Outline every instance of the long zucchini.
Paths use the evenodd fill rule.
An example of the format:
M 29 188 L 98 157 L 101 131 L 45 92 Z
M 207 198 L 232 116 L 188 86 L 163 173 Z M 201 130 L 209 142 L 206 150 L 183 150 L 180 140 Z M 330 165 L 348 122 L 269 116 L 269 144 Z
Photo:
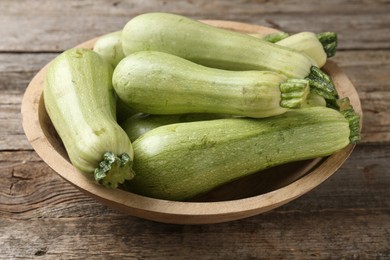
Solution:
M 123 59 L 114 70 L 113 79 L 113 86 L 120 99 L 131 108 L 144 113 L 157 114 L 209 113 L 215 113 L 239 115 L 254 117 L 265 117 L 277 115 L 286 112 L 288 108 L 300 107 L 305 101 L 309 90 L 308 81 L 301 79 L 289 79 L 278 73 L 267 71 L 229 71 L 205 67 L 176 56 L 167 53 L 148 51 L 143 51 L 132 54 Z
M 290 78 L 307 78 L 314 90 L 328 99 L 337 99 L 338 95 L 329 77 L 323 76 L 317 77 L 316 74 L 325 74 L 315 67 L 311 58 L 297 51 L 265 41 L 260 40 L 248 35 L 218 28 L 178 15 L 163 13 L 146 13 L 138 16 L 130 20 L 125 26 L 122 32 L 122 45 L 125 55 L 140 51 L 157 51 L 169 53 L 209 67 L 231 70 L 265 70 L 278 72 Z
M 72 163 L 81 172 L 93 174 L 98 182 L 107 187 L 116 188 L 118 184 L 130 179 L 134 176 L 132 169 L 133 150 L 130 140 L 122 128 L 117 124 L 115 116 L 116 98 L 111 82 L 112 70 L 109 64 L 93 51 L 84 49 L 71 49 L 58 56 L 50 65 L 45 81 L 44 92 L 44 101 L 47 112 L 64 145 Z
M 144 134 L 133 143 L 135 154 L 134 169 L 137 177 L 125 184 L 128 190 L 147 196 L 163 199 L 174 200 L 185 200 L 206 192 L 220 185 L 267 168 L 289 162 L 325 156 L 329 155 L 347 146 L 350 142 L 350 136 L 357 136 L 359 130 L 349 126 L 355 125 L 357 118 L 353 118 L 351 122 L 336 110 L 324 107 L 312 107 L 288 111 L 282 115 L 262 119 L 234 118 L 195 122 L 171 124 L 156 128 Z
M 163 115 L 156 115 L 148 114 L 138 113 L 129 117 L 120 124 L 125 131 L 129 137 L 131 141 L 134 141 L 143 134 L 151 130 L 160 126 L 177 123 L 189 122 L 210 120 L 226 118 L 231 118 L 231 115 L 223 114 L 185 114 Z M 326 106 L 326 102 L 324 98 L 314 93 L 309 93 L 309 94 L 303 107 Z

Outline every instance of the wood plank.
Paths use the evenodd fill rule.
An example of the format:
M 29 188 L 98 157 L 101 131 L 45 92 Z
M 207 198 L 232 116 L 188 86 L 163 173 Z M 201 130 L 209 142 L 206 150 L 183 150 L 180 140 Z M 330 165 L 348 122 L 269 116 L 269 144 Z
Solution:
M 75 188 L 63 180 L 53 171 L 32 151 L 13 152 L 0 152 L 0 165 L 2 182 L 0 184 L 0 217 L 25 220 L 40 216 L 49 218 L 68 217 L 74 217 L 80 214 L 85 214 L 98 213 L 101 217 L 114 213 L 106 212 L 106 207 L 84 195 Z M 325 210 L 330 211 L 357 211 L 366 210 L 378 212 L 390 210 L 390 191 L 388 187 L 390 183 L 390 171 L 386 165 L 390 157 L 390 145 L 359 145 L 348 160 L 336 174 L 309 194 L 281 208 L 282 211 L 302 211 L 308 214 L 313 212 Z
M 177 226 L 148 222 L 125 217 L 103 218 L 94 217 L 86 218 L 56 219 L 34 219 L 28 222 L 9 220 L 1 221 L 0 226 L 1 231 L 0 238 L 3 242 L 0 252 L 9 259 L 20 258 L 31 259 L 35 256 L 42 256 L 42 259 L 80 259 L 81 256 L 88 259 L 192 259 L 195 255 L 207 259 L 368 259 L 388 259 L 390 255 L 388 236 L 390 216 L 365 213 L 318 213 L 309 215 L 292 213 L 284 214 L 269 214 L 235 222 L 216 225 L 200 226 Z
M 32 152 L 0 152 L 1 177 L 5 182 L 0 183 L 0 255 L 9 258 L 31 258 L 38 255 L 50 259 L 56 257 L 74 260 L 82 255 L 91 259 L 112 257 L 163 258 L 190 258 L 195 254 L 209 259 L 222 258 L 299 258 L 344 258 L 385 259 L 390 257 L 390 202 L 389 198 L 390 172 L 386 166 L 390 156 L 390 146 L 386 145 L 373 146 L 369 145 L 360 145 L 341 169 L 326 182 L 310 193 L 282 207 L 267 213 L 238 221 L 214 225 L 194 226 L 171 225 L 156 223 L 132 217 L 110 209 L 85 196 L 60 178 L 52 171 Z
M 4 52 L 11 51 L 18 52 L 35 51 L 60 51 L 72 47 L 81 42 L 103 34 L 121 29 L 129 19 L 139 14 L 154 11 L 171 12 L 181 14 L 196 19 L 219 19 L 239 21 L 263 25 L 272 27 L 289 32 L 294 32 L 307 30 L 316 32 L 327 31 L 336 31 L 339 35 L 341 49 L 388 49 L 390 40 L 390 6 L 382 1 L 329 1 L 322 3 L 307 1 L 246 1 L 242 0 L 226 1 L 209 1 L 205 0 L 197 1 L 184 1 L 168 2 L 156 0 L 148 1 L 123 1 L 115 0 L 105 1 L 101 0 L 97 1 L 89 0 L 81 2 L 75 0 L 63 2 L 59 4 L 48 0 L 20 1 L 5 0 L 0 2 L 0 32 L 3 37 L 0 43 L 0 51 Z

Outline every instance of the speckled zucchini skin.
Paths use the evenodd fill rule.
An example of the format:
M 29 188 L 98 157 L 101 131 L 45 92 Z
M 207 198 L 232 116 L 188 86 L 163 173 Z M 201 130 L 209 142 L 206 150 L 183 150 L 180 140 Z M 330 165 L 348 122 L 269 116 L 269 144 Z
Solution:
M 278 72 L 283 74 L 290 78 L 304 78 L 309 75 L 311 66 L 314 65 L 311 59 L 294 50 L 265 41 L 256 38 L 245 34 L 226 30 L 218 28 L 178 15 L 163 13 L 146 13 L 138 16 L 130 20 L 123 29 L 122 36 L 122 45 L 125 56 L 135 52 L 149 50 L 169 53 L 209 67 L 231 70 L 266 70 Z
M 152 51 L 145 51 L 132 54 L 123 59 L 114 70 L 113 79 L 113 86 L 120 99 L 130 107 L 137 111 L 153 114 L 213 113 L 240 115 L 259 118 L 281 114 L 287 111 L 282 105 L 285 100 L 290 101 L 294 99 L 300 104 L 304 103 L 309 89 L 307 84 L 306 90 L 286 89 L 280 88 L 281 84 L 286 82 L 288 78 L 281 74 L 269 71 L 232 71 L 209 68 L 170 54 Z
M 127 189 L 140 194 L 161 199 L 176 200 L 185 200 L 206 192 L 220 185 L 267 168 L 289 162 L 330 155 L 348 145 L 350 132 L 349 124 L 342 114 L 335 110 L 324 107 L 311 107 L 289 111 L 283 115 L 262 119 L 234 118 L 195 122 L 174 124 L 158 127 L 144 134 L 133 143 L 136 156 L 133 167 L 137 176 L 126 184 Z
M 116 95 L 111 83 L 112 69 L 100 56 L 91 50 L 83 49 L 71 49 L 61 54 L 50 64 L 45 81 L 44 92 L 44 101 L 47 112 L 64 145 L 72 163 L 79 170 L 86 173 L 93 173 L 103 159 L 105 153 L 110 152 L 118 156 L 125 153 L 132 159 L 133 151 L 129 138 L 116 121 L 115 113 L 116 101 Z

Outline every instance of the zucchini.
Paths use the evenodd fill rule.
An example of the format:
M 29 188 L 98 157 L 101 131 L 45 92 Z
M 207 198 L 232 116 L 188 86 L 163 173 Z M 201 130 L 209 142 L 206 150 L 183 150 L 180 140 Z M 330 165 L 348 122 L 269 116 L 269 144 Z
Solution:
M 351 123 L 338 111 L 325 107 L 308 107 L 289 111 L 284 114 L 273 117 L 260 119 L 240 118 L 219 119 L 206 121 L 172 124 L 158 127 L 144 134 L 133 143 L 134 150 L 136 155 L 133 168 L 136 173 L 135 179 L 125 183 L 125 188 L 132 192 L 151 197 L 170 200 L 186 200 L 215 188 L 223 184 L 270 167 L 294 161 L 302 160 L 330 155 L 347 146 L 350 142 L 350 136 L 359 134 L 350 130 Z
M 164 115 L 154 115 L 148 114 L 138 113 L 128 118 L 121 123 L 121 127 L 125 130 L 131 141 L 134 141 L 143 134 L 151 130 L 160 126 L 177 123 L 211 120 L 216 119 L 229 118 L 233 117 L 231 115 L 221 114 L 186 114 Z M 303 106 L 306 107 L 322 106 L 326 106 L 326 102 L 324 98 L 314 93 L 309 93 L 305 103 Z
M 125 131 L 129 137 L 131 141 L 135 141 L 138 137 L 147 132 L 151 130 L 160 126 L 176 123 L 187 122 L 203 121 L 208 120 L 218 119 L 231 117 L 230 115 L 218 114 L 186 114 L 164 115 L 155 115 L 139 113 L 130 117 L 121 124 L 121 126 Z
M 105 35 L 104 35 L 97 40 L 94 45 L 93 50 L 98 53 L 98 54 L 115 68 L 119 61 L 123 59 L 125 56 L 123 52 L 121 39 L 121 35 L 122 31 L 117 31 L 115 32 L 109 33 Z
M 250 70 L 266 70 L 280 73 L 290 78 L 308 79 L 311 87 L 328 99 L 338 99 L 337 91 L 329 77 L 312 75 L 314 67 L 314 74 L 325 74 L 317 68 L 310 57 L 286 47 L 257 39 L 249 35 L 217 28 L 182 16 L 164 13 L 146 13 L 138 16 L 130 20 L 125 26 L 122 33 L 122 45 L 125 56 L 140 51 L 158 51 L 172 54 L 205 66 L 222 69 L 243 71 Z
M 85 49 L 70 49 L 61 54 L 50 64 L 45 81 L 43 94 L 45 107 L 50 118 L 63 143 L 73 165 L 82 173 L 94 174 L 95 179 L 101 184 L 107 187 L 114 188 L 125 180 L 130 180 L 134 175 L 131 168 L 133 156 L 133 150 L 130 140 L 122 128 L 117 124 L 115 116 L 116 96 L 111 83 L 112 67 L 93 51 Z
M 254 33 L 250 35 L 260 39 L 275 43 L 279 45 L 284 46 L 303 53 L 309 56 L 316 63 L 317 67 L 322 67 L 325 63 L 327 58 L 334 56 L 336 51 L 337 45 L 337 34 L 333 32 L 327 32 L 316 34 L 309 32 L 301 32 L 290 36 L 284 32 L 279 32 L 271 34 L 266 34 Z
M 229 71 L 205 67 L 173 55 L 166 53 L 151 51 L 144 51 L 132 54 L 123 59 L 115 68 L 112 81 L 116 92 L 121 100 L 127 105 L 137 111 L 153 114 L 213 113 L 240 115 L 252 117 L 265 117 L 277 115 L 286 112 L 288 108 L 300 107 L 304 102 L 309 91 L 308 81 L 301 79 L 289 79 L 278 73 L 267 71 Z
M 327 55 L 321 42 L 318 40 L 317 35 L 311 32 L 301 32 L 290 36 L 275 43 L 278 45 L 284 46 L 303 53 L 307 55 L 315 61 L 317 67 L 321 68 L 325 64 L 327 59 Z

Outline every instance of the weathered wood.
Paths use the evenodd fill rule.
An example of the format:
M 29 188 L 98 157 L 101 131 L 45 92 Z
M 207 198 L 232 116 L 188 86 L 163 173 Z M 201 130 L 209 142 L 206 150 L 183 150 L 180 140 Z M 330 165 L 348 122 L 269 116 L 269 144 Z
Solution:
M 203 226 L 173 226 L 142 221 L 124 217 L 99 218 L 95 217 L 62 219 L 34 219 L 26 223 L 10 220 L 1 221 L 0 227 L 3 231 L 0 236 L 4 241 L 0 250 L 4 259 L 16 258 L 31 259 L 35 256 L 43 256 L 37 259 L 79 259 L 85 257 L 92 259 L 191 259 L 195 256 L 205 259 L 389 259 L 389 241 L 383 238 L 388 238 L 389 227 L 382 227 L 390 222 L 390 215 L 367 214 L 367 212 L 318 212 L 310 215 L 291 212 L 275 212 L 258 217 L 226 224 Z
M 32 258 L 37 253 L 49 258 L 59 257 L 69 259 L 86 255 L 90 258 L 120 257 L 124 256 L 142 258 L 165 258 L 170 257 L 189 258 L 194 254 L 210 259 L 221 258 L 307 258 L 338 258 L 342 257 L 379 258 L 385 259 L 390 256 L 390 204 L 389 197 L 390 173 L 386 165 L 390 157 L 390 145 L 383 146 L 360 145 L 344 166 L 326 182 L 310 193 L 280 208 L 264 214 L 238 221 L 215 225 L 201 226 L 185 226 L 160 224 L 131 217 L 106 207 L 86 196 L 60 178 L 32 152 L 0 152 L 1 178 L 9 184 L 1 184 L 0 208 L 1 216 L 0 227 L 0 256 Z
M 89 198 L 62 179 L 42 161 L 34 151 L 23 151 L 17 152 L 11 151 L 9 152 L 0 152 L 0 171 L 2 182 L 0 182 L 0 211 L 4 217 L 15 219 L 30 219 L 35 217 L 54 218 L 64 218 L 75 217 L 82 213 L 89 217 L 91 213 L 96 213 L 102 217 L 111 211 L 105 212 L 107 208 L 94 200 Z M 378 211 L 390 209 L 390 191 L 388 187 L 390 183 L 390 171 L 386 165 L 390 158 L 390 145 L 375 146 L 369 145 L 358 145 L 351 156 L 335 175 L 307 195 L 279 209 L 282 210 L 290 209 L 309 213 L 322 210 L 329 211 L 338 211 L 369 210 Z M 364 205 L 369 201 L 370 205 Z
M 360 259 L 390 259 L 389 222 L 389 171 L 387 166 L 389 159 L 389 94 L 390 44 L 390 6 L 387 1 L 340 0 L 322 1 L 284 1 L 248 0 L 216 1 L 210 0 L 188 1 L 72 0 L 59 2 L 48 0 L 1 0 L 0 8 L 0 179 L 0 259 L 35 258 L 41 259 L 160 258 L 192 258 L 198 256 L 207 259 L 226 258 L 295 259 Z M 23 134 L 19 114 L 21 97 L 29 81 L 43 65 L 57 55 L 43 52 L 59 52 L 91 38 L 121 28 L 127 20 L 138 14 L 150 11 L 162 11 L 179 13 L 198 19 L 223 19 L 254 23 L 278 28 L 287 31 L 310 30 L 314 31 L 333 30 L 339 33 L 340 49 L 335 59 L 353 82 L 361 97 L 364 113 L 363 144 L 359 145 L 347 162 L 333 177 L 305 196 L 271 212 L 240 221 L 208 226 L 175 226 L 155 223 L 131 217 L 108 208 L 81 193 L 59 177 L 32 151 Z
M 120 30 L 128 20 L 137 15 L 145 12 L 158 11 L 178 13 L 197 19 L 213 19 L 232 20 L 268 26 L 289 32 L 294 32 L 307 30 L 316 32 L 327 31 L 337 31 L 340 39 L 340 49 L 388 49 L 390 40 L 390 6 L 382 1 L 357 1 L 347 0 L 322 3 L 310 1 L 246 1 L 242 0 L 226 1 L 164 1 L 158 0 L 146 1 L 121 1 L 115 0 L 105 1 L 101 0 L 97 1 L 89 0 L 81 2 L 74 0 L 61 4 L 49 0 L 19 1 L 7 0 L 0 2 L 0 32 L 2 36 L 0 43 L 0 51 L 16 51 L 20 52 L 33 51 L 60 51 L 71 47 L 81 42 L 112 31 Z

